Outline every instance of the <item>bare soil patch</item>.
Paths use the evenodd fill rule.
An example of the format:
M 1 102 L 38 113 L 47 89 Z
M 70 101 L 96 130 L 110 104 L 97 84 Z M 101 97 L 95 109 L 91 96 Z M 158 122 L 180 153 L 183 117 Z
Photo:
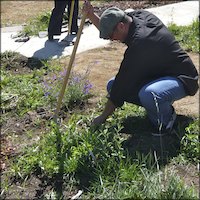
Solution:
M 180 2 L 184 0 L 161 0 L 163 1 L 157 0 L 151 0 L 133 1 L 123 1 L 118 0 L 114 1 L 110 1 L 104 2 L 103 3 L 100 1 L 95 1 L 91 3 L 94 5 L 94 9 L 97 14 L 100 15 L 104 12 L 103 11 L 110 7 L 114 6 L 119 8 L 123 10 L 129 9 L 144 9 L 154 7 L 161 6 L 165 5 Z
M 46 11 L 50 11 L 53 7 L 54 5 L 54 1 L 19 1 L 15 0 L 13 1 L 1 1 L 1 26 L 6 26 L 19 25 L 26 24 L 28 20 L 29 20 L 37 16 L 39 16 L 37 15 Z

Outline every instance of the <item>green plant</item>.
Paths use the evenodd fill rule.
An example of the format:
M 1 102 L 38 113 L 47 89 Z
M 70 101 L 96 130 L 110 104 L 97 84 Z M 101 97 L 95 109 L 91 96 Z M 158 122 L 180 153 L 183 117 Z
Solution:
M 88 193 L 82 198 L 86 198 L 111 199 L 169 199 L 198 199 L 197 193 L 196 193 L 194 188 L 185 186 L 184 182 L 174 172 L 149 170 L 145 168 L 146 167 L 139 164 L 130 162 L 127 167 L 125 163 L 121 162 L 121 169 L 117 172 L 115 177 L 111 179 L 109 177 L 101 175 L 93 184 Z
M 17 110 L 18 114 L 21 114 L 25 113 L 29 110 L 34 109 L 41 106 L 45 103 L 44 98 L 44 94 L 42 90 L 42 88 L 38 82 L 38 79 L 33 75 L 16 75 L 15 78 L 8 73 L 3 71 L 2 76 L 2 84 L 1 82 L 2 90 L 2 97 L 1 101 L 2 107 L 3 112 L 11 111 L 11 110 L 15 109 L 15 113 Z
M 190 124 L 186 129 L 186 133 L 182 139 L 181 144 L 182 149 L 181 150 L 182 154 L 188 159 L 197 164 L 200 162 L 200 154 L 199 149 L 200 151 L 199 134 L 199 120 L 195 120 L 194 122 L 190 123 Z
M 6 51 L 2 53 L 1 54 L 1 67 L 4 69 L 8 69 L 17 68 L 19 66 L 23 67 L 22 58 L 20 61 L 21 56 L 22 57 L 18 52 Z
M 78 105 L 83 105 L 91 96 L 90 89 L 91 91 L 92 86 L 88 79 L 87 78 L 87 73 L 84 75 L 73 73 L 72 72 L 63 98 L 63 105 L 68 109 Z M 63 71 L 65 72 L 60 72 L 59 74 L 55 74 L 51 76 L 45 78 L 43 83 L 44 93 L 46 98 L 51 104 L 55 106 L 55 103 L 57 103 L 57 98 L 60 92 L 66 72 L 66 70 Z
M 47 30 L 50 18 L 51 12 L 46 12 L 42 14 L 29 21 L 25 27 L 24 28 L 22 32 L 26 35 L 38 35 L 39 31 L 45 31 Z
M 58 70 L 59 66 L 55 67 L 48 62 L 43 62 L 44 67 L 39 69 L 35 69 L 26 74 L 24 73 L 20 73 L 22 65 L 18 62 L 20 54 L 12 52 L 5 52 L 7 53 L 1 54 L 2 58 L 1 86 L 2 91 L 1 108 L 3 113 L 9 112 L 15 110 L 19 115 L 23 115 L 29 111 L 34 110 L 40 107 L 55 108 L 57 102 L 57 98 L 64 80 L 65 72 L 61 72 L 60 74 L 56 75 L 55 70 L 59 71 Z M 64 108 L 70 109 L 76 106 L 80 105 L 82 106 L 91 96 L 90 90 L 92 86 L 87 78 L 87 74 L 83 75 L 77 74 L 72 73 L 63 100 Z M 10 68 L 16 69 L 20 72 L 18 73 L 9 70 Z M 49 74 L 54 73 L 54 75 L 47 75 L 47 71 Z M 56 68 L 54 70 L 52 73 L 52 68 Z
M 111 159 L 115 160 L 119 162 L 120 157 L 117 156 L 123 156 L 118 143 L 118 138 L 116 142 L 111 143 L 111 139 L 114 139 L 106 133 L 114 134 L 111 132 L 105 131 L 97 137 L 96 136 L 97 133 L 85 127 L 85 129 L 80 129 L 80 127 L 77 127 L 77 117 L 72 116 L 68 123 L 63 131 L 59 130 L 57 125 L 52 122 L 51 127 L 51 132 L 45 136 L 40 142 L 40 143 L 25 151 L 24 155 L 20 157 L 16 164 L 13 165 L 13 170 L 17 176 L 20 172 L 20 177 L 23 177 L 31 173 L 32 169 L 39 167 L 46 174 L 51 174 L 58 173 L 59 167 L 59 162 L 63 162 L 64 169 L 64 173 L 69 173 L 76 172 L 76 170 L 84 169 L 85 166 L 89 165 L 88 160 L 91 151 L 96 156 L 95 165 L 96 165 L 105 171 L 109 170 L 108 171 L 109 174 L 112 169 L 112 164 L 109 168 L 104 164 L 110 161 L 106 159 Z M 103 144 L 110 140 L 110 141 L 106 146 Z M 58 154 L 60 155 L 58 160 Z M 117 135 L 114 137 L 118 137 Z
M 182 179 L 174 174 L 172 174 L 167 181 L 167 184 L 165 184 L 165 188 L 163 190 L 160 195 L 160 199 L 198 199 L 198 196 L 193 187 L 187 187 L 184 183 Z
M 168 26 L 169 30 L 173 33 L 175 37 L 180 43 L 180 44 L 185 50 L 190 51 L 196 52 L 199 53 L 199 35 L 200 37 L 199 28 L 199 20 L 197 19 L 195 20 L 194 20 L 192 24 L 187 26 L 178 26 L 175 24 L 171 24 Z

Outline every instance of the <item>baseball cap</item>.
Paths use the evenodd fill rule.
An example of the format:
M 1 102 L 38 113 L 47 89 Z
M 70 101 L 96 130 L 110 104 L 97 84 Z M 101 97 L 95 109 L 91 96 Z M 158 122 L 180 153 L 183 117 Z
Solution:
M 100 18 L 100 38 L 107 39 L 109 39 L 109 35 L 111 35 L 116 25 L 122 20 L 125 15 L 125 12 L 120 9 L 116 7 L 111 7 L 107 9 L 106 9 L 102 14 Z

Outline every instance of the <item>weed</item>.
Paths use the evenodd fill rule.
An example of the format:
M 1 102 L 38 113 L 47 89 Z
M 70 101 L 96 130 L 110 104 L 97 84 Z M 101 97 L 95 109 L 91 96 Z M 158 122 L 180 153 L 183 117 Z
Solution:
M 8 73 L 3 72 L 2 75 L 2 102 L 2 107 L 1 108 L 3 113 L 6 112 L 10 111 L 14 109 L 18 114 L 22 115 L 28 111 L 29 110 L 34 109 L 41 106 L 45 104 L 42 88 L 38 82 L 38 79 L 32 75 L 19 75 L 15 76 L 15 78 Z M 24 109 L 23 110 L 20 108 L 24 107 Z
M 2 77 L 1 86 L 2 90 L 1 107 L 2 113 L 10 112 L 15 109 L 15 110 L 19 115 L 23 115 L 29 111 L 34 110 L 40 107 L 46 106 L 48 107 L 55 108 L 57 101 L 57 97 L 60 91 L 61 86 L 66 72 L 60 72 L 60 74 L 56 74 L 48 76 L 44 76 L 47 72 L 48 69 L 47 66 L 50 67 L 48 62 L 43 62 L 44 67 L 40 69 L 31 70 L 29 74 L 11 74 L 7 68 L 13 68 L 21 70 L 20 68 L 22 64 L 18 63 L 19 55 L 18 53 L 10 52 L 6 53 L 2 54 L 3 66 L 1 79 Z M 82 106 L 91 96 L 90 90 L 92 86 L 87 78 L 87 73 L 83 75 L 73 73 L 69 81 L 68 87 L 63 100 L 64 108 L 70 109 L 76 106 L 80 105 Z M 15 66 L 16 61 L 19 65 Z
M 121 198 L 130 199 L 197 199 L 197 194 L 193 188 L 186 187 L 183 182 L 175 173 L 171 172 L 165 172 L 159 171 L 153 172 L 148 170 L 143 166 L 135 164 L 128 163 L 128 167 L 122 163 L 121 166 L 122 168 L 112 180 L 107 177 L 99 176 L 99 180 L 94 183 L 87 194 L 83 198 L 85 197 L 103 199 L 123 199 Z
M 1 53 L 1 67 L 6 69 L 10 69 L 20 67 L 18 66 L 23 67 L 25 63 L 24 64 L 23 59 L 19 59 L 23 56 L 19 54 L 20 53 L 9 51 L 5 51 L 7 52 Z

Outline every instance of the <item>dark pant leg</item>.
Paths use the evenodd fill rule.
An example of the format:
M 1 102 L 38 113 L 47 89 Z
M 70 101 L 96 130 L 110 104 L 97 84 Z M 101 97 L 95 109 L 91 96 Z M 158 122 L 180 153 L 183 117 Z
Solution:
M 54 8 L 51 15 L 49 24 L 48 29 L 48 34 L 51 35 L 59 35 L 61 34 L 61 30 L 62 26 L 63 16 L 67 3 L 67 1 L 65 0 L 54 0 L 55 7 Z
M 77 34 L 78 30 L 78 18 L 79 4 L 79 0 L 75 0 L 74 9 L 72 23 L 71 32 L 76 32 Z M 70 16 L 71 2 L 71 0 L 66 1 L 68 2 L 68 19 Z

